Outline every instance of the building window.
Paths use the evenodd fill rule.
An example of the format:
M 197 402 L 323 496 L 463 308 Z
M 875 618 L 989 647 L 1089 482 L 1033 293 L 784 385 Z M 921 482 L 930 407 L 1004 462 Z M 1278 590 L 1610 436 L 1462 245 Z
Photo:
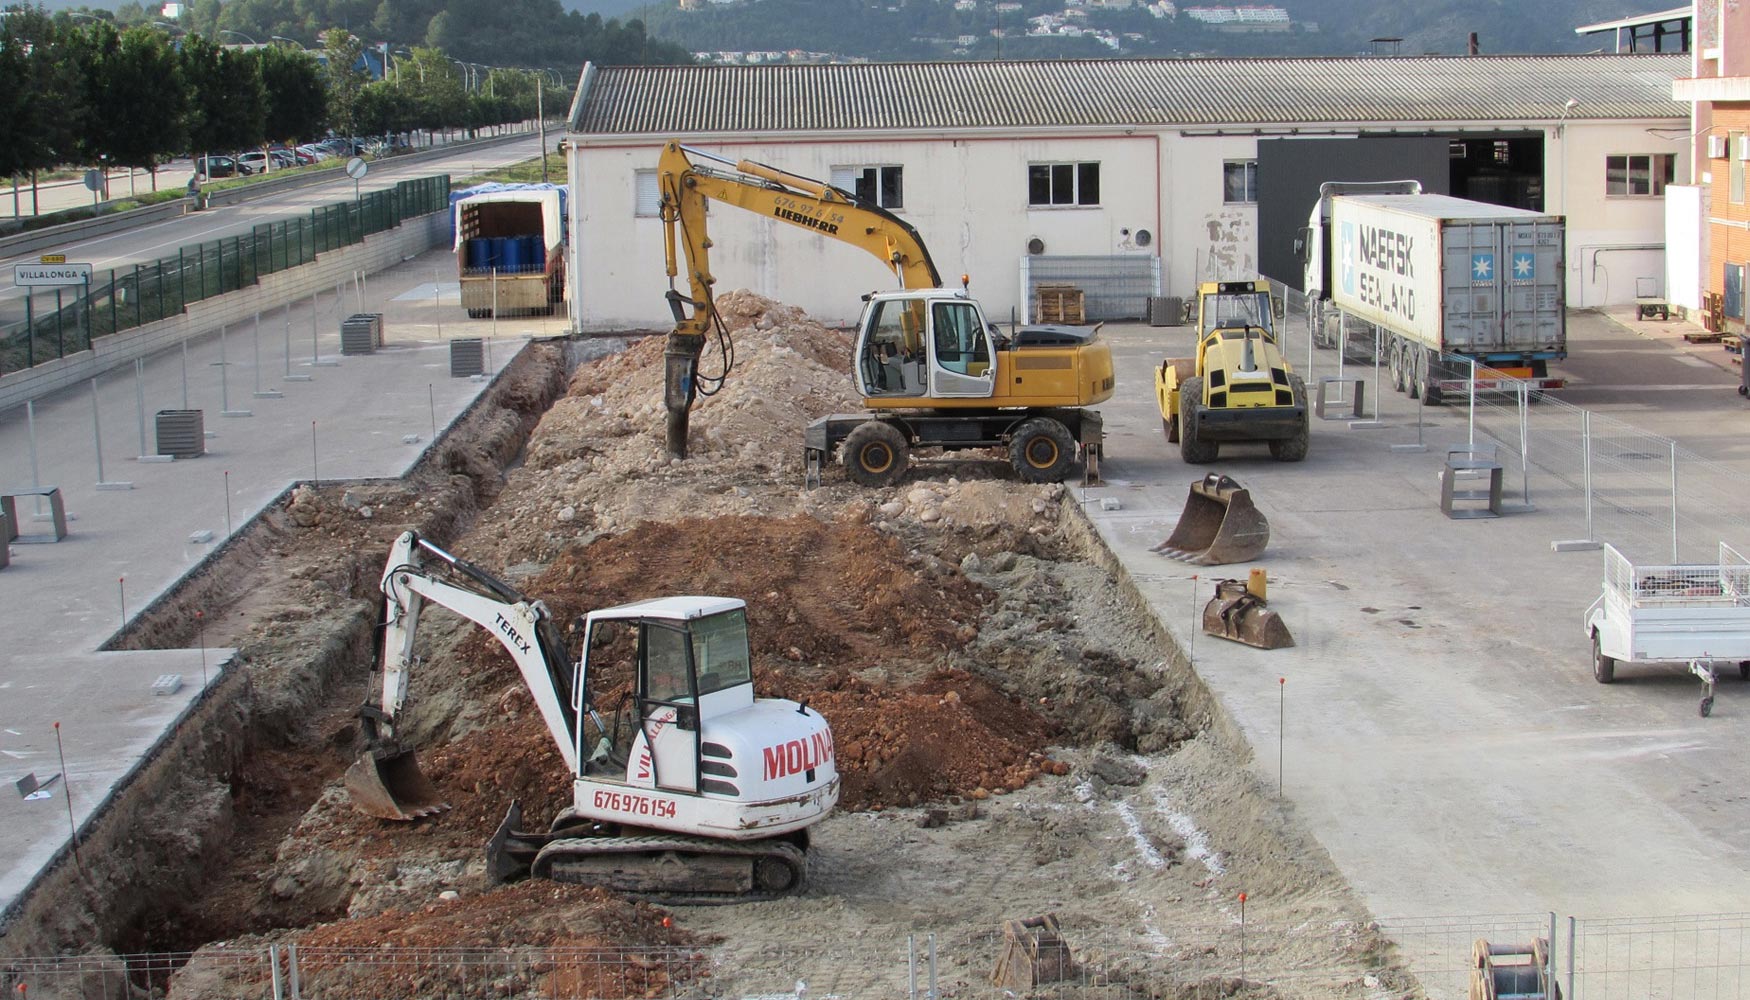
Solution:
M 646 218 L 660 217 L 661 194 L 656 170 L 635 170 L 635 217 Z
M 1235 160 L 1223 162 L 1223 175 L 1224 202 L 1230 204 L 1257 203 L 1257 164 L 1255 160 Z
M 851 192 L 860 200 L 873 203 L 887 209 L 898 209 L 903 207 L 903 167 L 895 165 L 889 166 L 859 166 L 835 167 L 831 168 L 830 185 Z
M 1671 154 L 1636 154 L 1632 155 L 1612 155 L 1607 158 L 1607 197 L 1658 197 L 1663 196 L 1664 188 L 1674 180 L 1675 157 Z
M 1728 136 L 1727 151 L 1729 167 L 1729 201 L 1734 204 L 1743 204 L 1745 200 L 1745 161 L 1739 158 L 1739 151 L 1745 140 L 1743 132 L 1730 132 Z
M 1070 205 L 1092 206 L 1100 204 L 1100 164 L 1096 162 L 1074 163 L 1035 163 L 1028 166 L 1029 206 L 1047 206 Z

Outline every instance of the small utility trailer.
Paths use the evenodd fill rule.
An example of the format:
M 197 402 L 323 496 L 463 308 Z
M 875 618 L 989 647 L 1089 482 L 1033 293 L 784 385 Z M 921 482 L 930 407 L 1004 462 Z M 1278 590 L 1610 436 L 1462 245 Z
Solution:
M 1722 542 L 1717 564 L 1635 565 L 1613 546 L 1604 545 L 1605 561 L 1602 593 L 1585 612 L 1586 629 L 1591 641 L 1595 680 L 1606 685 L 1613 682 L 1618 662 L 1684 662 L 1705 684 L 1699 710 L 1704 718 L 1712 712 L 1716 667 L 1736 663 L 1741 677 L 1750 681 L 1750 561 Z

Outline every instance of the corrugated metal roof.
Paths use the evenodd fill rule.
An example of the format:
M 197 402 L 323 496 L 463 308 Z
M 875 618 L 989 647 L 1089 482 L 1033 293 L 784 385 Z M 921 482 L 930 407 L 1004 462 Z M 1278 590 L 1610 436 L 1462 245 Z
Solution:
M 1687 118 L 1690 106 L 1671 98 L 1672 79 L 1690 75 L 1687 54 L 1624 55 L 897 63 L 749 66 L 597 67 L 572 111 L 573 133 L 603 135 L 1120 126 L 1191 126 L 1559 120 L 1569 98 L 1580 102 L 1567 119 Z

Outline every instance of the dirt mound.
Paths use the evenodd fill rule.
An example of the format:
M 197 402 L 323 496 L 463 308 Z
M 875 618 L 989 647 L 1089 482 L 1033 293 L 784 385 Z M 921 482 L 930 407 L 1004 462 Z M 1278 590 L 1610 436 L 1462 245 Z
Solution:
M 804 700 L 830 722 L 842 782 L 840 808 L 857 811 L 941 801 L 953 795 L 981 798 L 1020 789 L 1051 766 L 1044 753 L 1056 728 L 1026 705 L 999 692 L 987 682 L 961 671 L 938 671 L 916 685 L 895 686 L 839 675 L 814 684 L 769 670 L 756 673 L 756 687 L 770 696 Z
M 856 511 L 830 523 L 807 515 L 778 518 L 738 516 L 645 523 L 581 549 L 569 549 L 543 572 L 525 582 L 528 593 L 540 594 L 563 622 L 586 611 L 650 597 L 684 593 L 736 596 L 748 602 L 750 641 L 756 660 L 773 657 L 852 669 L 881 664 L 894 658 L 927 656 L 961 647 L 974 636 L 986 593 L 951 566 L 908 552 L 897 540 L 874 529 Z

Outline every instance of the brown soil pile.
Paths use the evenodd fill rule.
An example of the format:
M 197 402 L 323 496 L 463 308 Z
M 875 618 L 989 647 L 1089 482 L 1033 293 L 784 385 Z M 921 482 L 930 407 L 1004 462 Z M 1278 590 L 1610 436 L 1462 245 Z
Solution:
M 976 798 L 1018 790 L 1053 766 L 1043 752 L 1056 730 L 1028 706 L 997 691 L 988 683 L 965 672 L 944 670 L 906 688 L 873 683 L 853 677 L 835 676 L 821 686 L 765 670 L 756 674 L 756 687 L 769 696 L 804 700 L 830 721 L 842 781 L 840 808 L 858 811 L 917 805 L 958 795 Z

